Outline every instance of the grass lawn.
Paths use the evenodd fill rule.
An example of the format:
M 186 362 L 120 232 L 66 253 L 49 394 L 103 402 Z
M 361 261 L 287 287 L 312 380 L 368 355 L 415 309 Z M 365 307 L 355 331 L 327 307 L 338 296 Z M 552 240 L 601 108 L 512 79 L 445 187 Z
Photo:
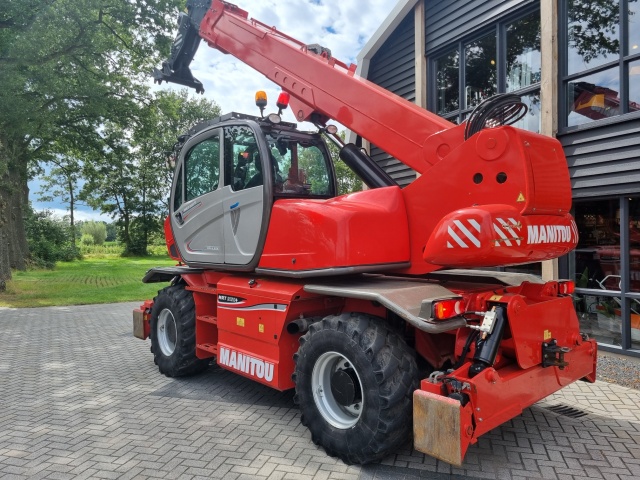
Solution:
M 110 303 L 130 301 L 141 301 L 154 296 L 165 283 L 143 284 L 141 280 L 148 269 L 157 266 L 173 266 L 176 262 L 165 256 L 123 258 L 116 255 L 103 255 L 101 256 L 86 256 L 83 260 L 72 262 L 58 262 L 55 270 L 33 270 L 22 272 L 13 272 L 13 278 L 7 285 L 7 290 L 0 294 L 0 307 L 32 307 Z

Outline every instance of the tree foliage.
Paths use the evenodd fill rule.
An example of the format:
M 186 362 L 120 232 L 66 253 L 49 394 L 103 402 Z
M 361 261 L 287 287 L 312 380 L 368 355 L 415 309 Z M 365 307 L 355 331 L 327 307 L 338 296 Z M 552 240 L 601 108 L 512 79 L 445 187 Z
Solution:
M 333 161 L 337 179 L 337 190 L 340 195 L 357 191 L 361 191 L 363 188 L 363 182 L 339 157 L 339 148 L 332 142 L 327 142 L 328 148 Z M 345 131 L 341 131 L 339 134 L 342 140 L 345 141 Z
M 75 247 L 76 243 L 76 230 L 75 213 L 81 178 L 81 161 L 76 157 L 69 155 L 60 155 L 49 160 L 50 170 L 39 177 L 43 180 L 39 193 L 39 200 L 46 202 L 52 202 L 56 199 L 68 205 L 70 228 L 71 242 Z
M 70 225 L 67 220 L 56 218 L 50 211 L 38 212 L 34 212 L 29 205 L 26 210 L 25 221 L 25 228 L 31 254 L 30 260 L 35 265 L 48 268 L 52 268 L 56 261 L 70 261 L 78 258 L 79 254 L 75 247 L 70 241 Z
M 130 126 L 137 122 L 147 98 L 146 73 L 162 59 L 158 51 L 167 52 L 172 38 L 174 16 L 182 2 L 177 0 L 10 0 L 3 2 L 0 14 L 0 162 L 0 281 L 10 277 L 10 268 L 23 268 L 28 253 L 23 219 L 28 197 L 27 181 L 30 174 L 39 169 L 40 162 L 54 159 L 71 151 L 99 151 L 103 148 L 99 127 L 107 122 Z
M 179 135 L 195 124 L 219 115 L 219 108 L 215 103 L 203 98 L 189 98 L 187 90 L 178 92 L 170 91 L 158 92 L 140 117 L 135 129 L 113 123 L 105 124 L 102 132 L 104 147 L 86 159 L 83 170 L 86 181 L 79 196 L 90 205 L 113 217 L 119 229 L 119 238 L 125 246 L 125 254 L 145 255 L 151 234 L 161 228 L 163 218 L 168 214 L 168 200 L 172 173 L 167 167 L 167 152 L 171 151 Z
M 84 244 L 84 236 L 89 235 L 92 239 L 92 244 L 99 245 L 103 245 L 106 239 L 107 235 L 107 228 L 105 223 L 100 221 L 88 221 L 83 223 L 81 229 Z

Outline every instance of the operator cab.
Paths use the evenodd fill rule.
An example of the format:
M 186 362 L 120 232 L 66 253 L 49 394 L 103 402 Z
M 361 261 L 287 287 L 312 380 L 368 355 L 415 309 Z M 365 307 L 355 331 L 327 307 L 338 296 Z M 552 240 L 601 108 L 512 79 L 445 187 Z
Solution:
M 201 123 L 182 136 L 175 149 L 177 153 L 170 203 L 170 224 L 177 249 L 182 260 L 191 266 L 213 267 L 217 269 L 251 271 L 256 267 L 265 243 L 273 202 L 280 198 L 330 199 L 336 195 L 335 173 L 328 149 L 319 134 L 299 132 L 295 124 L 283 122 L 273 123 L 266 119 L 235 113 L 231 113 L 209 121 Z

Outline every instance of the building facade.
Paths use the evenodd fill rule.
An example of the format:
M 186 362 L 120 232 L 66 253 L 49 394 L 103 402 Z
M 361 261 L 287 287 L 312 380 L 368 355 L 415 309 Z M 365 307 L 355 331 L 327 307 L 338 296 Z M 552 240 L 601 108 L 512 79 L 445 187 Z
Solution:
M 573 191 L 573 213 L 580 232 L 580 241 L 575 251 L 551 265 L 528 265 L 524 270 L 576 280 L 575 304 L 583 331 L 596 338 L 603 349 L 640 357 L 640 0 L 401 0 L 360 54 L 358 60 L 360 75 L 417 104 L 455 123 L 463 122 L 479 102 L 498 93 L 515 93 L 529 108 L 528 113 L 516 126 L 546 135 L 553 135 L 561 142 L 567 159 Z M 403 187 L 416 178 L 414 172 L 376 147 L 362 140 L 375 160 Z

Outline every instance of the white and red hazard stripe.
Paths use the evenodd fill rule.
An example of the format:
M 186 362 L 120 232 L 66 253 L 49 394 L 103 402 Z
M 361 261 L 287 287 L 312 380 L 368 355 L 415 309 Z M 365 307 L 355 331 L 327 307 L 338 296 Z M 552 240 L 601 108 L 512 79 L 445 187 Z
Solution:
M 473 248 L 471 247 L 480 248 L 481 245 L 479 237 L 481 233 L 481 225 L 474 219 L 464 219 L 460 220 L 453 220 L 452 225 L 448 225 L 448 234 L 451 240 L 447 241 L 447 248 Z
M 507 218 L 506 220 L 502 218 L 496 218 L 493 224 L 494 231 L 500 238 L 495 240 L 495 246 L 505 245 L 506 246 L 521 245 L 522 239 L 520 232 L 522 225 L 513 218 Z

